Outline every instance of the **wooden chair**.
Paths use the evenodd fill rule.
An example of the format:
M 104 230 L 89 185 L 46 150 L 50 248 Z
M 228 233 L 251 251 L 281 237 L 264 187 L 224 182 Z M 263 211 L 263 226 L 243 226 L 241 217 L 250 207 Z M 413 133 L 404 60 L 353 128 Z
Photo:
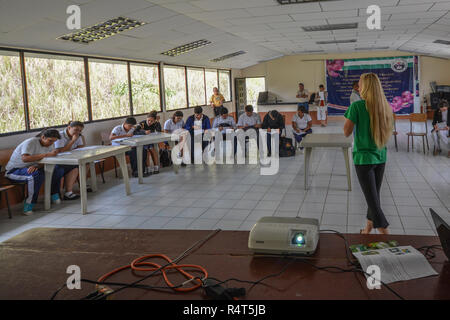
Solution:
M 0 150 L 0 187 L 4 187 L 8 186 L 19 187 L 21 190 L 21 196 L 24 200 L 25 199 L 27 195 L 27 181 L 19 182 L 14 182 L 9 179 L 5 176 L 5 168 L 14 150 L 14 148 L 11 149 L 6 149 Z
M 110 133 L 106 131 L 102 131 L 104 132 L 101 132 L 102 145 L 111 145 L 111 141 L 109 137 L 110 137 Z M 117 160 L 115 157 L 111 157 L 113 158 L 115 174 L 115 177 L 118 178 L 117 165 Z M 104 161 L 103 162 L 102 176 L 103 182 L 104 183 L 103 171 L 104 169 L 104 163 L 105 159 L 100 159 Z
M 16 186 L 15 185 L 6 183 L 0 182 L 0 200 L 1 202 L 1 197 L 3 193 L 5 194 L 5 198 L 7 206 L 8 214 L 9 219 L 12 219 L 12 217 L 10 205 L 8 197 L 8 190 L 12 189 Z M 0 179 L 3 180 L 4 178 L 4 173 L 3 171 L 0 175 Z M 0 166 L 0 170 L 1 172 L 1 168 L 4 166 Z
M 395 148 L 398 153 L 398 147 L 397 138 L 398 132 L 396 128 L 396 118 L 397 118 L 395 113 L 393 113 L 394 126 L 393 137 L 394 135 Z
M 424 113 L 412 113 L 414 114 L 410 114 L 410 132 L 407 133 L 408 139 L 408 143 L 407 152 L 409 152 L 409 139 L 411 136 L 412 144 L 412 150 L 414 150 L 414 136 L 417 136 L 422 137 L 423 145 L 423 151 L 425 155 L 425 141 L 426 139 L 427 147 L 427 148 L 429 152 L 429 147 L 427 135 L 427 115 Z M 417 131 L 415 127 L 414 129 L 414 124 L 419 124 L 422 123 L 425 125 L 425 130 L 421 130 Z
M 5 168 L 14 150 L 15 149 L 5 149 L 0 151 L 0 201 L 3 193 L 5 194 L 5 199 L 7 207 L 9 219 L 12 219 L 12 215 L 8 195 L 8 191 L 18 186 L 19 186 L 22 192 L 22 195 L 25 199 L 26 193 L 26 189 L 27 183 L 26 181 L 22 182 L 14 182 L 5 177 L 5 172 L 6 174 Z

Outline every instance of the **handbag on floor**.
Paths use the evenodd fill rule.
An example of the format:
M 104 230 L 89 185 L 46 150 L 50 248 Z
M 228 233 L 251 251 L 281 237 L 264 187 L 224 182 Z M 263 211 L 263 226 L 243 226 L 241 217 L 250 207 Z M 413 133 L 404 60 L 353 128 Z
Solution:
M 168 167 L 172 165 L 171 155 L 171 151 L 170 151 L 166 148 L 164 149 L 160 149 L 160 163 L 161 167 Z
M 290 138 L 284 137 L 280 137 L 279 154 L 280 157 L 290 157 L 295 156 L 295 149 L 292 143 L 292 139 Z

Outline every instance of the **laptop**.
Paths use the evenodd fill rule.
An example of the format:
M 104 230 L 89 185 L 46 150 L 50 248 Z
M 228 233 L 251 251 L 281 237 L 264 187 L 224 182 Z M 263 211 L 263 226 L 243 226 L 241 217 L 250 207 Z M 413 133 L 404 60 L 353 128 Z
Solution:
M 450 260 L 450 228 L 448 224 L 432 209 L 430 207 L 430 212 L 437 231 L 443 250 L 449 260 Z

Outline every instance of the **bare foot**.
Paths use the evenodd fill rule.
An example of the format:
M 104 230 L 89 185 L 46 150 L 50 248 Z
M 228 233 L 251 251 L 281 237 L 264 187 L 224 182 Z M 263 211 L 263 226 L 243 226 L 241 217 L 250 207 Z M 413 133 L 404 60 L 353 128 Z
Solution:
M 387 228 L 377 228 L 377 231 L 381 234 L 389 234 L 389 232 Z

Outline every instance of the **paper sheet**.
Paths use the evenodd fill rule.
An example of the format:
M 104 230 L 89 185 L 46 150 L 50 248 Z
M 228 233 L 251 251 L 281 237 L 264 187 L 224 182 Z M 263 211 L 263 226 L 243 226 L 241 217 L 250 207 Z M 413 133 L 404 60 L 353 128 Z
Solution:
M 400 246 L 388 248 L 364 251 L 362 252 L 353 252 L 353 254 L 358 260 L 363 270 L 367 270 L 370 265 L 375 265 L 379 267 L 381 272 L 381 278 L 380 280 L 387 284 L 399 281 L 409 280 L 419 278 L 430 276 L 438 274 L 432 267 L 424 256 L 417 250 L 411 246 Z
M 95 149 L 99 148 L 101 146 L 86 146 L 86 147 L 74 149 L 76 150 L 80 150 L 80 151 L 84 150 L 88 150 Z

